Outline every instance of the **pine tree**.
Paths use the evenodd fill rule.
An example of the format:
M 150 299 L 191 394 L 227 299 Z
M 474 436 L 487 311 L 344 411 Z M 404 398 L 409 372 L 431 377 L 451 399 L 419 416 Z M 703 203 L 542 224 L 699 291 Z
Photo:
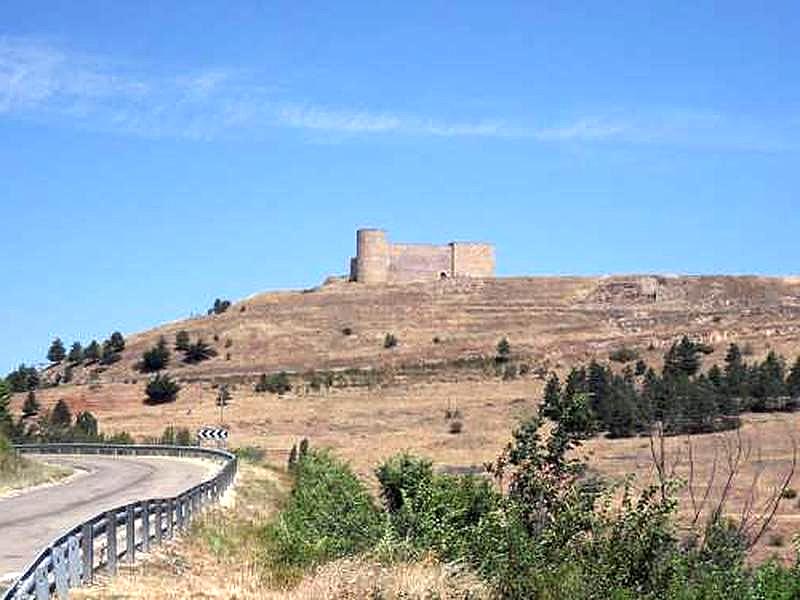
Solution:
M 642 390 L 640 396 L 640 413 L 642 417 L 643 423 L 650 425 L 654 422 L 663 420 L 662 381 L 653 368 L 648 368 L 644 375 L 642 385 Z
M 32 390 L 28 392 L 26 399 L 23 404 L 22 411 L 22 416 L 26 418 L 39 414 L 40 410 L 40 406 L 36 397 L 36 393 Z
M 561 386 L 558 376 L 553 372 L 547 382 L 544 391 L 542 406 L 542 414 L 549 419 L 556 421 L 561 417 Z
M 743 360 L 742 353 L 737 344 L 731 344 L 727 352 L 725 359 L 724 379 L 728 397 L 742 400 L 748 397 L 749 393 L 747 389 L 747 367 Z
M 100 363 L 104 365 L 109 365 L 119 361 L 121 358 L 120 354 L 114 350 L 114 346 L 110 339 L 103 343 L 102 348 L 101 354 Z
M 85 349 L 83 354 L 84 360 L 91 363 L 97 361 L 101 358 L 102 352 L 100 344 L 96 340 L 92 340 L 88 346 Z
M 768 411 L 775 402 L 770 402 L 786 395 L 786 386 L 784 378 L 785 369 L 782 361 L 774 351 L 770 351 L 765 360 L 753 369 L 751 376 L 751 391 L 754 401 L 751 407 L 753 411 Z
M 66 355 L 66 350 L 63 343 L 60 338 L 56 337 L 52 342 L 47 355 L 48 360 L 52 363 L 61 363 L 65 359 Z
M 612 374 L 610 369 L 592 360 L 589 365 L 586 383 L 588 392 L 590 399 L 590 405 L 594 413 L 601 422 L 606 422 L 608 407 L 608 400 L 611 390 L 611 384 Z
M 608 436 L 614 438 L 629 437 L 635 435 L 640 426 L 640 420 L 638 412 L 639 401 L 637 392 L 632 384 L 621 377 L 613 377 L 611 388 L 607 400 L 606 418 L 604 423 L 608 431 Z
M 163 370 L 168 365 L 170 358 L 170 353 L 165 339 L 162 335 L 156 346 L 143 353 L 141 361 L 139 365 L 141 371 L 146 372 L 151 372 Z
M 587 393 L 588 391 L 586 371 L 584 367 L 572 368 L 568 376 L 564 387 L 563 396 L 566 399 L 578 393 Z
M 125 347 L 125 341 L 123 335 L 118 331 L 112 332 L 109 342 L 112 352 L 119 353 L 123 351 Z
M 800 398 L 800 355 L 796 360 L 791 370 L 787 379 L 787 386 L 789 395 L 793 398 Z
M 701 365 L 700 352 L 697 345 L 685 335 L 678 344 L 673 344 L 665 356 L 664 376 L 676 376 L 682 374 L 689 376 L 695 375 L 699 370 Z
M 22 392 L 26 392 L 38 388 L 40 381 L 39 372 L 33 367 L 28 367 L 23 363 L 14 371 L 9 374 L 5 381 L 11 392 L 17 393 Z
M 684 415 L 685 421 L 681 431 L 693 434 L 713 432 L 717 427 L 718 413 L 717 393 L 705 375 L 700 375 L 688 388 L 688 396 L 686 400 Z
M 71 413 L 68 405 L 63 399 L 59 399 L 50 415 L 50 424 L 56 427 L 68 428 L 71 424 Z
M 180 330 L 176 335 L 174 348 L 177 351 L 185 352 L 189 348 L 190 344 L 190 338 L 188 332 L 184 330 Z
M 67 356 L 68 362 L 75 364 L 83 361 L 84 355 L 82 346 L 80 342 L 76 341 L 72 345 Z

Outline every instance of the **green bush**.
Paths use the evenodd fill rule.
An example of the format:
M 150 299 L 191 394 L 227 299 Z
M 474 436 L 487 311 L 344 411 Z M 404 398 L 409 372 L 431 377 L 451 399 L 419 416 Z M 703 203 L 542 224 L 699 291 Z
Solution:
M 217 355 L 217 351 L 214 349 L 202 339 L 198 339 L 195 343 L 189 345 L 185 350 L 184 361 L 189 364 L 195 364 L 212 358 Z
M 264 540 L 275 566 L 282 568 L 305 568 L 338 558 L 362 552 L 372 546 L 382 534 L 382 518 L 366 488 L 347 465 L 325 451 L 310 450 L 298 458 L 294 472 L 296 479 L 294 487 L 284 509 L 273 523 L 269 524 L 264 531 Z
M 391 457 L 376 469 L 375 474 L 381 487 L 381 496 L 387 510 L 391 513 L 395 513 L 402 508 L 406 497 L 415 497 L 422 485 L 428 485 L 433 477 L 432 463 L 426 459 L 419 458 L 407 453 L 403 453 Z
M 385 349 L 392 349 L 398 345 L 398 340 L 395 335 L 391 333 L 386 333 L 384 340 L 383 345 Z
M 179 384 L 170 378 L 168 374 L 156 374 L 147 384 L 145 390 L 147 404 L 161 404 L 175 401 L 177 395 L 181 388 Z
M 157 345 L 143 353 L 142 358 L 139 364 L 139 369 L 143 372 L 153 372 L 162 370 L 168 365 L 170 358 L 170 353 L 165 338 L 162 336 L 158 341 Z

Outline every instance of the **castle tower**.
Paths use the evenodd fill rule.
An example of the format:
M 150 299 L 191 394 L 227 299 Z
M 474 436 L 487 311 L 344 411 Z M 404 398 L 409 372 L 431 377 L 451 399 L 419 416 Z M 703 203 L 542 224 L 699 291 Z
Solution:
M 357 233 L 357 255 L 356 260 L 357 278 L 359 282 L 368 283 L 387 283 L 389 276 L 389 266 L 390 260 L 389 245 L 385 231 L 378 229 L 360 229 Z

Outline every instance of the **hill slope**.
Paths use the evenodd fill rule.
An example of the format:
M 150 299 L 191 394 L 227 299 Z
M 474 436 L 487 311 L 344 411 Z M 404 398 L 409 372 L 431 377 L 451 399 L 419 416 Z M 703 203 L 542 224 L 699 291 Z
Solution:
M 130 337 L 121 362 L 95 372 L 94 380 L 107 383 L 128 380 L 135 372 L 136 361 L 164 335 L 171 347 L 178 331 L 186 330 L 192 339 L 203 338 L 219 351 L 216 358 L 194 365 L 184 365 L 175 355 L 169 369 L 179 377 L 196 380 L 252 375 L 262 372 L 361 367 L 449 360 L 477 354 L 491 354 L 502 335 L 510 339 L 515 353 L 549 365 L 585 358 L 624 344 L 659 351 L 684 332 L 715 345 L 727 340 L 769 342 L 774 348 L 791 347 L 800 339 L 800 279 L 745 277 L 687 277 L 618 276 L 585 278 L 571 277 L 508 278 L 489 280 L 454 280 L 398 286 L 373 287 L 337 281 L 310 291 L 260 294 L 233 304 L 225 313 L 171 323 Z M 385 334 L 392 333 L 400 340 L 396 349 L 383 349 Z M 75 382 L 87 382 L 90 373 L 85 369 L 75 370 Z

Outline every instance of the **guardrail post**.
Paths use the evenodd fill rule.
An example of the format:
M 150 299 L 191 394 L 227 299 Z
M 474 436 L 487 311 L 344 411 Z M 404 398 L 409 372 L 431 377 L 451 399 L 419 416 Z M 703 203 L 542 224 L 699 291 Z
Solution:
M 117 571 L 117 524 L 116 513 L 111 511 L 106 514 L 106 535 L 107 557 L 107 570 L 110 575 L 116 575 Z
M 141 518 L 142 522 L 141 526 L 142 536 L 142 552 L 149 552 L 150 546 L 150 528 L 149 501 L 142 501 L 142 507 Z
M 163 535 L 163 521 L 162 517 L 163 513 L 163 504 L 161 501 L 157 501 L 154 505 L 154 519 L 155 541 L 155 545 L 160 545 L 162 541 Z
M 182 501 L 184 509 L 185 521 L 184 523 L 187 528 L 191 522 L 193 515 L 192 516 L 191 496 L 192 495 L 188 494 L 183 497 Z
M 174 536 L 174 523 L 173 519 L 175 515 L 175 504 L 172 498 L 167 501 L 167 538 L 171 540 Z
M 67 600 L 69 587 L 69 572 L 67 558 L 64 547 L 59 543 L 51 548 L 51 560 L 55 589 L 58 595 L 61 600 Z
M 36 568 L 34 575 L 34 588 L 36 600 L 49 600 L 50 596 L 50 586 L 47 571 L 43 565 Z
M 93 583 L 94 567 L 94 528 L 92 523 L 87 523 L 82 526 L 81 540 L 82 550 L 83 568 L 82 579 L 84 584 L 90 585 Z
M 77 535 L 73 535 L 68 539 L 67 553 L 69 576 L 69 587 L 74 588 L 79 587 L 81 583 L 82 563 L 80 548 Z
M 135 523 L 135 504 L 129 504 L 126 509 L 126 562 L 131 565 L 135 562 L 136 544 L 136 539 L 135 534 L 136 530 Z

